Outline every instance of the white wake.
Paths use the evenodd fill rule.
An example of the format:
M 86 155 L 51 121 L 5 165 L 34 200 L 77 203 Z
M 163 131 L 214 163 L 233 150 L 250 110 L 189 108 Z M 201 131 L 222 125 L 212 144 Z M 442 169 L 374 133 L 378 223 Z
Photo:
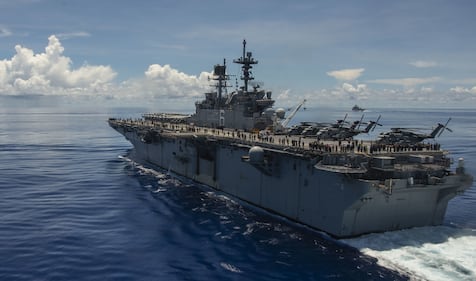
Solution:
M 442 280 L 446 281 L 451 280 L 476 280 L 476 230 L 451 228 L 446 226 L 439 226 L 437 227 L 425 227 L 399 231 L 377 234 L 371 234 L 356 238 L 350 239 L 345 239 L 341 241 L 360 250 L 364 254 L 377 258 L 379 265 L 395 270 L 409 276 L 413 280 L 426 280 L 437 281 Z

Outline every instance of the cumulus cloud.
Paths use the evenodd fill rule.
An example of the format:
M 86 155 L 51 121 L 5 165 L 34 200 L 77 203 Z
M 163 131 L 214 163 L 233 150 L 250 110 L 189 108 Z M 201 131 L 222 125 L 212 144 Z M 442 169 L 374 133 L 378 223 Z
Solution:
M 432 106 L 449 106 L 460 107 L 475 104 L 476 100 L 476 87 L 455 87 L 450 89 L 436 89 L 432 87 L 425 86 L 406 88 L 373 88 L 369 85 L 363 84 L 347 83 L 347 82 L 331 89 L 319 89 L 295 92 L 291 89 L 284 90 L 278 95 L 276 105 L 279 106 L 294 106 L 296 102 L 304 98 L 308 107 L 322 106 L 351 108 L 355 103 L 367 107 L 418 107 L 424 104 L 429 104 Z
M 0 61 L 0 94 L 16 95 L 23 94 L 40 94 L 44 95 L 55 94 L 68 94 L 80 92 L 95 92 L 104 90 L 115 77 L 116 73 L 108 66 L 97 66 L 85 65 L 76 69 L 72 69 L 72 62 L 70 58 L 63 55 L 64 49 L 57 37 L 53 35 L 48 38 L 48 44 L 43 53 L 36 54 L 30 49 L 19 45 L 15 46 L 16 54 L 10 59 Z
M 210 82 L 208 78 L 212 76 L 212 72 L 202 72 L 199 76 L 189 75 L 179 71 L 173 68 L 169 65 L 162 66 L 159 64 L 151 64 L 145 73 L 145 79 L 148 86 L 153 86 L 151 90 L 155 92 L 155 96 L 166 96 L 170 98 L 191 97 L 195 97 L 202 96 L 204 91 L 208 90 Z
M 371 96 L 377 96 L 379 93 L 368 88 L 366 84 L 352 84 L 346 82 L 332 89 L 319 89 L 308 91 L 304 91 L 295 92 L 289 89 L 283 91 L 277 98 L 277 104 L 287 106 L 292 106 L 302 99 L 306 99 L 306 104 L 309 106 L 347 106 L 349 108 L 359 101 L 365 101 L 369 100 Z
M 450 92 L 456 94 L 472 94 L 476 95 L 476 86 L 475 86 L 471 88 L 467 88 L 459 86 L 457 86 L 450 89 Z
M 431 87 L 421 87 L 420 92 L 425 93 L 433 93 L 434 91 L 435 90 Z
M 362 75 L 362 72 L 366 69 L 362 68 L 358 68 L 360 69 L 348 69 L 338 70 L 327 72 L 327 76 L 328 75 L 335 78 L 335 79 L 345 81 L 350 81 L 355 80 Z
M 203 93 L 209 91 L 211 83 L 208 78 L 212 76 L 212 72 L 201 72 L 198 76 L 186 74 L 168 65 L 152 64 L 144 72 L 142 77 L 123 81 L 118 83 L 114 81 L 116 74 L 110 66 L 84 64 L 78 68 L 73 68 L 71 59 L 64 55 L 65 50 L 58 37 L 67 38 L 74 36 L 89 36 L 84 33 L 52 35 L 48 39 L 48 43 L 43 52 L 37 53 L 30 49 L 19 45 L 15 46 L 15 55 L 9 59 L 0 60 L 0 95 L 39 95 L 74 96 L 78 102 L 84 97 L 86 102 L 92 98 L 102 100 L 106 99 L 110 102 L 142 105 L 160 102 L 161 105 L 168 104 L 175 106 L 180 106 L 176 99 L 181 99 L 180 104 L 186 104 L 193 108 L 193 101 L 203 97 Z
M 342 89 L 347 93 L 354 94 L 358 94 L 362 93 L 367 90 L 367 86 L 364 84 L 359 84 L 355 86 L 351 84 L 347 83 L 343 83 L 342 85 Z
M 437 63 L 434 61 L 430 61 L 416 60 L 418 61 L 410 62 L 410 65 L 412 65 L 418 68 L 426 68 L 433 67 L 437 66 Z
M 115 92 L 115 98 L 122 99 L 134 99 L 139 98 L 143 100 L 153 101 L 162 100 L 173 100 L 180 99 L 185 102 L 188 99 L 196 99 L 203 96 L 203 93 L 210 89 L 210 82 L 208 78 L 212 76 L 212 72 L 202 72 L 197 76 L 184 73 L 177 70 L 168 65 L 152 64 L 148 68 L 144 73 L 144 77 L 136 79 L 132 79 L 122 82 L 117 88 Z M 189 104 L 194 104 L 190 100 Z

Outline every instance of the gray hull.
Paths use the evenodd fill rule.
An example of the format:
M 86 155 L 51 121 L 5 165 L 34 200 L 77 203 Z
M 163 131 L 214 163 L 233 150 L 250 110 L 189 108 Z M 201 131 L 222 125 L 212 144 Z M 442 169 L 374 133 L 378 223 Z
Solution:
M 387 186 L 376 180 L 357 179 L 350 174 L 321 167 L 313 159 L 301 154 L 277 149 L 266 149 L 266 160 L 261 163 L 253 163 L 249 158 L 250 145 L 236 142 L 179 134 L 158 134 L 152 142 L 145 141 L 140 129 L 115 125 L 115 129 L 126 137 L 133 145 L 139 157 L 146 161 L 234 196 L 255 205 L 316 229 L 324 231 L 336 237 L 350 237 L 372 232 L 381 232 L 413 227 L 442 224 L 448 201 L 459 193 L 465 190 L 472 180 L 470 176 L 462 174 L 451 174 L 446 176 L 443 181 L 429 185 L 412 183 L 405 179 L 395 179 Z

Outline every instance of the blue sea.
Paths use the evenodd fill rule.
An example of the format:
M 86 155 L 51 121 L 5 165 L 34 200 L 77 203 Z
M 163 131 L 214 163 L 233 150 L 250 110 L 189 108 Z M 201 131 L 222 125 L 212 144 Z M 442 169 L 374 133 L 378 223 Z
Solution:
M 331 280 L 476 280 L 476 191 L 475 186 L 450 202 L 443 226 L 426 227 L 339 240 L 250 206 L 238 200 L 194 182 L 134 161 L 132 146 L 106 123 L 109 117 L 138 117 L 150 108 L 96 108 L 68 106 L 63 107 L 42 105 L 37 107 L 16 102 L 15 106 L 0 105 L 0 280 Z M 458 158 L 464 157 L 467 170 L 476 176 L 476 109 L 370 109 L 365 112 L 364 120 L 375 119 L 382 114 L 381 125 L 371 136 L 396 126 L 429 128 L 452 117 L 449 127 L 453 132 L 445 132 L 437 141 L 451 152 L 456 164 Z M 331 122 L 348 114 L 349 120 L 360 119 L 361 114 L 342 109 L 307 108 L 297 114 L 294 123 L 305 120 Z

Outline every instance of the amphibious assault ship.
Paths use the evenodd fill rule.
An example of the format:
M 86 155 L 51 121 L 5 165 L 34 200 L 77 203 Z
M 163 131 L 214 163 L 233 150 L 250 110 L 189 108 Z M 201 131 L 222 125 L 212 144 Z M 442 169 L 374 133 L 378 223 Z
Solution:
M 459 159 L 455 170 L 451 171 L 451 159 L 438 143 L 423 143 L 420 137 L 410 142 L 407 135 L 402 142 L 398 137 L 372 141 L 353 140 L 353 136 L 361 132 L 354 126 L 345 129 L 342 122 L 331 126 L 320 125 L 326 134 L 303 135 L 304 130 L 300 128 L 289 129 L 286 125 L 302 104 L 286 118 L 284 109 L 273 109 L 272 93 L 250 83 L 253 78 L 251 71 L 253 65 L 258 63 L 246 49 L 246 41 L 243 41 L 243 55 L 233 62 L 241 65 L 243 85 L 231 93 L 227 92 L 229 76 L 226 71 L 226 62 L 215 66 L 212 79 L 216 82 L 214 90 L 205 94 L 205 99 L 195 103 L 196 111 L 190 115 L 164 113 L 146 114 L 139 120 L 109 118 L 109 125 L 123 135 L 132 143 L 139 158 L 150 163 L 209 186 L 269 211 L 340 238 L 356 236 L 367 233 L 389 231 L 420 226 L 438 225 L 443 221 L 449 200 L 471 186 L 473 178 L 465 172 L 464 159 Z M 334 131 L 339 132 L 327 138 L 319 138 Z M 367 127 L 367 131 L 377 124 L 378 120 Z M 444 130 L 447 126 L 440 126 L 439 130 Z

